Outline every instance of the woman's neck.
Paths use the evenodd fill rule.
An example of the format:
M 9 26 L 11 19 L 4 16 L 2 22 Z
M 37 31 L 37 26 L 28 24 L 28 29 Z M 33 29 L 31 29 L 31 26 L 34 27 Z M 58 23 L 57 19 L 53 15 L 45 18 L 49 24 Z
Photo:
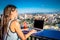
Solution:
M 15 17 L 13 16 L 11 16 L 11 20 L 15 19 Z

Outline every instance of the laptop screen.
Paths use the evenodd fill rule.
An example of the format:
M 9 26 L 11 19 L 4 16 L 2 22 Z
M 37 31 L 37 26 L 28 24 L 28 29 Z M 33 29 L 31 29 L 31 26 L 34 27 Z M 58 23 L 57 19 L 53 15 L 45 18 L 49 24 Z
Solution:
M 44 21 L 45 20 L 34 20 L 34 28 L 36 28 L 43 29 Z

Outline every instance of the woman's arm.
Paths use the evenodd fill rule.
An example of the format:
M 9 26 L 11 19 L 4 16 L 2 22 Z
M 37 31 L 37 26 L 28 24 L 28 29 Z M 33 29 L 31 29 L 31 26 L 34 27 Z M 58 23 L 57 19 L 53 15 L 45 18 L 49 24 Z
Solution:
M 15 31 L 22 40 L 25 40 L 33 33 L 37 31 L 33 30 L 32 30 L 27 34 L 25 36 L 20 27 L 20 24 L 16 21 L 12 22 L 12 23 L 14 26 Z
M 31 30 L 28 34 L 24 35 L 26 36 L 26 39 L 32 34 L 36 32 L 36 30 L 32 29 L 34 30 Z

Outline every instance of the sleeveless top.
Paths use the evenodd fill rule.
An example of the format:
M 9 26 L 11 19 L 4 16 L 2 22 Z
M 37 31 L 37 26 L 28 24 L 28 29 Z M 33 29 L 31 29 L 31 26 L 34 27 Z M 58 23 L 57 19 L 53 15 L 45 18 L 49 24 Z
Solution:
M 11 23 L 13 20 L 10 20 L 8 23 L 7 32 L 6 36 L 5 34 L 4 40 L 21 40 L 18 36 L 16 32 L 12 32 L 9 27 L 10 27 Z M 17 20 L 19 21 L 18 18 Z M 16 20 L 15 18 L 14 20 Z

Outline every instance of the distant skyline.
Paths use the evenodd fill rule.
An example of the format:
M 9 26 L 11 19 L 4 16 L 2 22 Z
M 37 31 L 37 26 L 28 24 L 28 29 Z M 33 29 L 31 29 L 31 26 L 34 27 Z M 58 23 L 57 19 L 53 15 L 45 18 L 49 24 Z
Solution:
M 18 13 L 30 13 L 43 12 L 53 12 L 60 11 L 60 0 L 0 0 L 0 13 L 3 13 L 3 10 L 5 6 L 9 4 L 13 4 L 13 5 L 17 6 Z

